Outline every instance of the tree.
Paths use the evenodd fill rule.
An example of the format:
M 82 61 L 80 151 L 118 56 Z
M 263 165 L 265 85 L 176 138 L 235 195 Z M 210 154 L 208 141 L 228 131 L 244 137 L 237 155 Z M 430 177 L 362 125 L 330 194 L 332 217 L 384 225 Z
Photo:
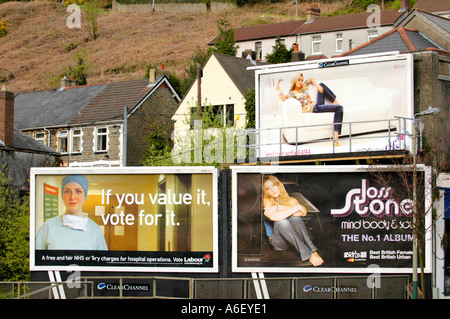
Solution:
M 149 166 L 180 166 L 214 165 L 218 166 L 235 155 L 234 144 L 235 140 L 234 131 L 230 124 L 223 124 L 223 113 L 217 111 L 217 108 L 212 105 L 206 105 L 202 107 L 200 112 L 193 111 L 186 119 L 186 123 L 193 123 L 191 130 L 186 130 L 182 132 L 174 132 L 172 138 L 174 145 L 172 149 L 168 148 L 169 143 L 161 142 L 160 134 L 154 134 L 149 138 L 150 146 L 142 165 Z
M 224 17 L 217 20 L 217 26 L 219 30 L 219 34 L 214 45 L 214 51 L 218 53 L 234 56 L 237 54 L 238 47 L 235 40 L 235 34 L 234 30 L 230 27 L 229 23 Z
M 11 179 L 7 177 L 5 166 L 0 172 L 0 281 L 13 280 L 29 280 L 29 200 L 28 196 L 20 196 L 18 190 L 12 187 L 9 183 Z
M 246 93 L 245 100 L 246 121 L 245 129 L 250 129 L 255 128 L 255 89 L 248 89 Z
M 273 46 L 273 50 L 271 54 L 267 54 L 266 57 L 266 61 L 273 64 L 280 63 L 284 63 L 291 62 L 292 58 L 293 47 L 289 51 L 279 37 L 277 37 L 275 46 Z
M 70 78 L 72 75 L 76 83 L 76 85 L 80 86 L 85 85 L 87 84 L 88 70 L 91 67 L 86 63 L 87 57 L 87 53 L 84 51 L 75 55 L 75 61 L 76 59 L 75 66 L 73 66 L 65 67 L 62 76 L 67 76 L 65 77 Z
M 170 147 L 171 143 L 167 138 L 164 133 L 163 127 L 161 126 L 153 125 L 153 131 L 149 135 L 147 139 L 149 144 L 149 148 L 145 152 L 145 159 L 141 162 L 145 166 L 173 166 L 173 163 L 168 155 L 170 154 Z
M 180 87 L 180 96 L 184 96 L 190 86 L 195 80 L 197 76 L 197 65 L 199 64 L 203 67 L 206 63 L 211 54 L 212 48 L 202 49 L 198 45 L 191 57 L 188 67 L 185 69 L 186 77 L 181 80 Z
M 82 6 L 82 7 L 84 11 L 84 25 L 89 34 L 94 41 L 98 36 L 98 17 L 100 13 L 100 8 L 99 1 L 97 0 L 90 0 L 85 2 Z
M 410 154 L 406 154 L 400 161 L 394 162 L 391 167 L 395 173 L 394 177 L 400 179 L 402 184 L 401 188 L 408 198 L 412 199 L 411 206 L 412 214 L 407 221 L 410 225 L 416 243 L 414 247 L 417 251 L 418 265 L 421 270 L 421 276 L 422 298 L 426 299 L 425 278 L 425 258 L 426 236 L 434 226 L 437 218 L 436 211 L 434 210 L 433 203 L 438 200 L 441 195 L 436 188 L 436 176 L 437 172 L 443 171 L 447 164 L 441 159 L 445 157 L 437 146 L 427 144 L 424 138 L 424 147 L 416 152 L 415 148 L 412 149 Z M 377 178 L 377 183 L 387 189 L 391 184 L 392 176 L 386 174 L 383 166 L 375 163 L 370 169 Z M 391 199 L 399 204 L 404 197 L 400 197 L 393 195 Z M 414 283 L 414 277 L 417 273 L 416 268 L 413 272 L 413 285 Z M 431 225 L 427 224 L 427 218 L 431 218 Z M 413 146 L 417 144 L 414 137 L 412 141 Z M 428 167 L 430 172 L 426 174 L 426 167 Z

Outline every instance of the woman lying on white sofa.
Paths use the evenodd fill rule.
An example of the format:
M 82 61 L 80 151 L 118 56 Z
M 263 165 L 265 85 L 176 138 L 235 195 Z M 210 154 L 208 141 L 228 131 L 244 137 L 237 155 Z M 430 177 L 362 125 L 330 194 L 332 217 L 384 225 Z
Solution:
M 292 82 L 292 84 L 288 94 L 284 94 L 281 90 L 279 85 L 282 79 L 278 81 L 276 89 L 279 94 L 279 98 L 283 101 L 289 98 L 293 98 L 299 101 L 304 113 L 309 113 L 334 112 L 334 135 L 335 145 L 339 147 L 338 139 L 341 133 L 343 117 L 343 107 L 336 99 L 336 95 L 323 83 L 318 84 L 315 80 L 310 79 L 306 82 L 304 82 L 304 78 L 301 72 Z M 308 90 L 308 86 L 311 84 L 317 88 L 317 95 L 316 102 L 313 101 L 310 96 Z M 333 104 L 325 104 L 325 99 L 328 99 Z

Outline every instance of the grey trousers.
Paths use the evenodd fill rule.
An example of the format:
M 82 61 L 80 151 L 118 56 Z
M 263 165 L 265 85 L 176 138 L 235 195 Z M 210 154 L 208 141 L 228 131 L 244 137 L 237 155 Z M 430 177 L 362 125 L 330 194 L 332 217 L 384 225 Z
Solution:
M 302 217 L 291 216 L 283 220 L 277 221 L 274 224 L 274 230 L 272 238 L 272 244 L 276 247 L 283 250 L 287 250 L 289 248 L 289 244 L 293 246 L 299 253 L 302 261 L 308 260 L 313 252 L 317 250 L 317 249 L 311 240 L 304 223 Z

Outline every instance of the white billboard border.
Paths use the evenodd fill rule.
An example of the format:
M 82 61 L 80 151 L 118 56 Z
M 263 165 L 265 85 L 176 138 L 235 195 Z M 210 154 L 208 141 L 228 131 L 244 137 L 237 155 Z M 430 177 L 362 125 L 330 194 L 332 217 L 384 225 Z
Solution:
M 371 165 L 330 165 L 318 166 L 314 165 L 288 166 L 230 166 L 232 172 L 231 176 L 232 218 L 232 272 L 241 273 L 332 273 L 353 274 L 357 273 L 366 274 L 370 273 L 391 274 L 396 274 L 413 273 L 412 267 L 394 268 L 382 267 L 376 268 L 368 267 L 350 268 L 312 267 L 288 267 L 284 268 L 270 267 L 238 267 L 238 246 L 237 239 L 238 227 L 237 218 L 238 214 L 237 205 L 237 175 L 241 173 L 254 173 L 265 174 L 288 173 L 345 173 L 360 172 L 381 171 L 393 172 L 399 166 L 389 165 L 381 165 L 375 167 Z M 432 245 L 433 239 L 432 226 L 432 213 L 431 208 L 432 204 L 431 191 L 432 168 L 424 165 L 417 165 L 417 171 L 421 171 L 425 173 L 425 181 L 430 181 L 426 183 L 425 191 L 427 195 L 425 206 L 428 212 L 425 221 L 426 234 L 425 255 L 425 262 L 424 273 L 431 273 L 432 261 Z M 408 170 L 408 166 L 405 166 L 404 170 Z M 420 274 L 420 267 L 418 271 Z
M 260 96 L 261 92 L 260 85 L 260 76 L 268 74 L 286 72 L 311 70 L 320 68 L 319 64 L 323 63 L 345 61 L 349 61 L 348 66 L 369 63 L 386 62 L 400 60 L 406 60 L 407 64 L 407 77 L 409 84 L 407 87 L 406 102 L 408 109 L 407 118 L 414 119 L 414 66 L 413 55 L 409 53 L 401 53 L 398 51 L 390 51 L 388 52 L 339 57 L 325 59 L 277 64 L 272 64 L 259 66 L 249 67 L 246 69 L 255 71 L 255 126 L 256 130 L 260 130 Z M 407 123 L 409 132 L 412 132 L 412 123 Z M 411 145 L 412 137 L 409 136 L 407 145 Z
M 91 271 L 143 273 L 172 273 L 176 272 L 181 273 L 219 273 L 219 231 L 218 220 L 219 216 L 218 207 L 218 172 L 217 168 L 210 166 L 174 166 L 172 167 L 112 167 L 90 168 L 31 168 L 30 173 L 30 226 L 29 261 L 30 271 L 75 271 Z M 36 234 L 35 225 L 36 179 L 36 175 L 68 175 L 70 174 L 101 175 L 113 174 L 128 175 L 137 174 L 137 175 L 156 174 L 212 174 L 213 219 L 213 266 L 209 268 L 191 267 L 174 267 L 116 266 L 106 267 L 108 266 L 57 265 L 53 266 L 45 265 L 40 266 L 35 264 L 35 238 Z

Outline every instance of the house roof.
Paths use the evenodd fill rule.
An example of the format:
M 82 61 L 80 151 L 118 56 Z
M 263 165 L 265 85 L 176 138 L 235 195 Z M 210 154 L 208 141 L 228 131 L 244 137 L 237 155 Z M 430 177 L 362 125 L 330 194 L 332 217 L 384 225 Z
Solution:
M 22 151 L 37 153 L 45 153 L 55 155 L 59 155 L 60 153 L 49 147 L 41 142 L 36 140 L 27 134 L 23 132 L 16 128 L 14 130 L 14 142 L 13 147 L 15 150 Z
M 106 87 L 106 85 L 97 85 L 93 86 L 88 86 L 68 88 L 60 90 L 55 90 L 21 93 L 16 94 L 15 99 L 14 119 L 16 128 L 20 129 L 61 126 L 68 124 L 72 118 L 78 114 L 94 97 Z
M 252 61 L 246 58 L 241 58 L 233 56 L 222 54 L 217 53 L 213 53 L 212 56 L 214 56 L 239 90 L 244 97 L 249 89 L 254 89 L 255 85 L 254 71 L 250 70 L 247 70 L 248 67 L 256 65 Z
M 110 83 L 83 108 L 69 123 L 74 124 L 88 123 L 102 121 L 118 119 L 117 120 L 123 119 L 124 109 L 125 105 L 130 108 L 135 106 L 150 89 L 148 79 L 141 79 L 136 80 Z
M 243 27 L 234 29 L 235 33 L 235 41 L 239 42 L 242 41 L 260 39 L 269 38 L 273 38 L 278 36 L 282 37 L 285 36 L 289 36 L 293 34 L 297 34 L 297 32 L 305 22 L 305 20 L 298 20 L 289 22 L 273 24 L 269 24 L 247 27 Z
M 74 87 L 45 91 L 22 93 L 18 93 L 15 98 L 15 127 L 19 129 L 34 129 L 48 127 L 68 126 L 75 124 L 81 124 L 114 120 L 123 120 L 124 106 L 127 106 L 129 111 L 134 108 L 160 85 L 164 82 L 171 88 L 176 98 L 180 99 L 177 94 L 173 89 L 165 76 L 160 76 L 155 82 L 150 84 L 148 79 L 142 79 L 90 86 Z
M 297 33 L 303 34 L 318 33 L 342 30 L 368 28 L 368 18 L 374 13 L 370 12 L 364 12 L 362 13 L 357 13 L 349 15 L 342 15 L 317 18 L 311 22 L 304 23 Z M 380 26 L 392 25 L 405 13 L 397 10 L 385 10 L 380 12 Z
M 171 85 L 166 76 L 161 76 L 156 79 L 154 83 L 149 83 L 148 78 L 128 81 L 116 82 L 111 83 L 95 97 L 90 102 L 81 112 L 70 121 L 70 124 L 82 124 L 106 121 L 119 120 L 123 120 L 124 112 L 124 107 L 128 106 L 128 114 L 133 111 L 150 95 L 161 85 L 164 83 L 171 89 L 178 101 L 180 100 L 177 94 Z
M 418 0 L 414 6 L 415 9 L 423 10 L 423 11 L 431 13 L 437 13 L 450 12 L 450 2 L 447 0 Z
M 35 153 L 40 153 L 56 155 L 60 155 L 60 153 L 38 141 L 33 138 L 32 137 L 16 128 L 14 128 L 14 140 L 12 146 L 6 146 L 4 142 L 0 138 L 0 150 L 4 149 L 5 150 L 12 150 L 24 152 Z
M 320 33 L 341 30 L 364 28 L 368 28 L 367 21 L 372 12 L 365 12 L 348 15 L 321 17 L 317 18 L 310 22 L 304 20 L 300 20 L 282 23 L 261 25 L 257 26 L 235 28 L 235 41 L 239 42 L 251 40 L 256 40 L 268 38 L 272 38 L 302 34 Z M 380 26 L 392 25 L 406 13 L 398 10 L 387 10 L 381 11 L 380 20 Z M 218 37 L 216 35 L 207 45 L 213 45 Z
M 450 39 L 450 19 L 427 12 L 420 9 L 413 9 L 408 15 L 407 17 L 394 26 L 404 26 L 408 24 L 414 17 L 416 17 L 425 22 L 437 31 L 438 31 L 448 38 Z
M 401 27 L 397 27 L 355 48 L 344 53 L 339 56 L 346 56 L 377 53 L 393 51 L 408 52 L 431 50 L 441 50 L 441 48 L 418 31 Z

